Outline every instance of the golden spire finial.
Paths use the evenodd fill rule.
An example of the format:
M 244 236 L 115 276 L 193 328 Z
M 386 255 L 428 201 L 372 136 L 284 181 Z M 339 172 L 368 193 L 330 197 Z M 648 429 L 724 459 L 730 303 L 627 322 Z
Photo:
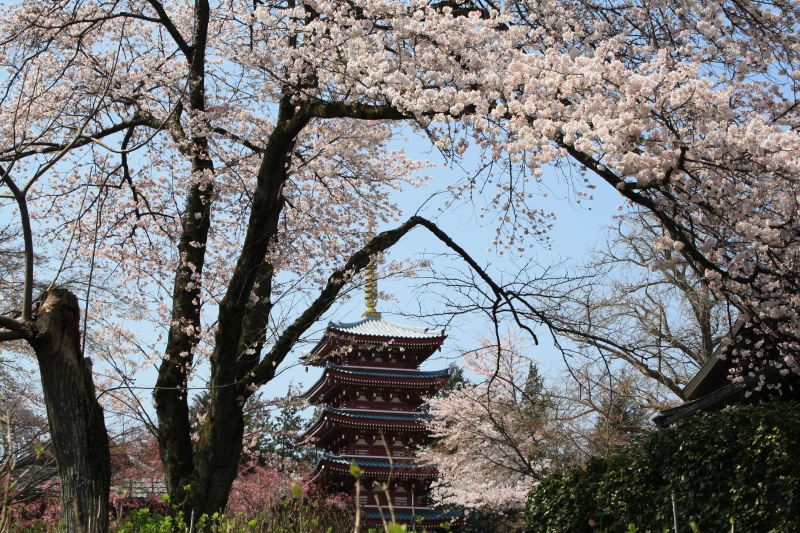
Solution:
M 376 310 L 378 294 L 377 283 L 376 266 L 373 260 L 367 265 L 365 273 L 365 301 L 367 309 L 363 314 L 361 318 L 368 317 L 381 317 L 381 313 Z M 374 235 L 371 229 L 368 233 L 368 237 L 371 241 Z

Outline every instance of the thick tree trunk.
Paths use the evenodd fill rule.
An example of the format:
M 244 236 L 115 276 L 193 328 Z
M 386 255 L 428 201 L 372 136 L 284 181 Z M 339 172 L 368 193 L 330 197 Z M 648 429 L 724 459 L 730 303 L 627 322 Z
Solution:
M 77 297 L 67 290 L 55 289 L 45 293 L 35 322 L 37 333 L 30 341 L 38 359 L 52 442 L 61 483 L 61 495 L 65 531 L 72 533 L 104 533 L 108 531 L 108 504 L 110 485 L 110 458 L 108 437 L 104 421 L 103 411 L 96 398 L 91 371 L 91 361 L 82 356 L 80 348 L 80 313 Z
M 194 513 L 195 519 L 204 514 L 211 516 L 216 512 L 224 512 L 232 485 L 238 473 L 242 449 L 244 424 L 241 407 L 235 402 L 223 402 L 216 404 L 209 414 L 213 419 L 205 424 L 195 455 L 191 487 L 187 498 L 188 504 L 185 512 Z M 212 391 L 212 395 L 216 392 L 228 393 L 228 391 Z
M 191 452 L 192 470 L 190 475 L 176 479 L 169 489 L 170 499 L 177 509 L 182 511 L 187 521 L 196 523 L 202 515 L 211 516 L 215 513 L 224 513 L 232 485 L 237 475 L 243 446 L 244 419 L 240 402 L 228 401 L 212 398 L 209 404 L 208 418 L 202 427 L 200 435 Z M 211 394 L 220 393 L 226 395 L 232 391 L 228 390 L 212 390 Z

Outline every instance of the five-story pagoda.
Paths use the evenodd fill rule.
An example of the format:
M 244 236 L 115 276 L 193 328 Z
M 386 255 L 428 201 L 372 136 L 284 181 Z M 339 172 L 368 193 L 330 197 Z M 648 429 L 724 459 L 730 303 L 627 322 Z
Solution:
M 349 471 L 353 460 L 362 471 L 359 503 L 367 525 L 375 525 L 390 519 L 386 493 L 391 499 L 397 523 L 409 523 L 421 519 L 426 526 L 436 525 L 456 514 L 429 509 L 425 498 L 431 482 L 438 475 L 435 466 L 416 464 L 413 449 L 430 441 L 421 419 L 425 416 L 421 408 L 425 398 L 439 391 L 448 380 L 448 370 L 420 372 L 419 366 L 440 347 L 445 338 L 443 330 L 411 327 L 384 320 L 376 310 L 377 290 L 374 265 L 367 269 L 366 311 L 360 321 L 349 323 L 330 323 L 321 340 L 311 352 L 302 358 L 304 364 L 324 367 L 322 377 L 300 396 L 313 405 L 325 404 L 321 415 L 309 429 L 299 436 L 300 443 L 313 445 L 326 451 L 316 467 L 323 484 L 330 492 L 345 492 L 356 498 L 356 480 Z

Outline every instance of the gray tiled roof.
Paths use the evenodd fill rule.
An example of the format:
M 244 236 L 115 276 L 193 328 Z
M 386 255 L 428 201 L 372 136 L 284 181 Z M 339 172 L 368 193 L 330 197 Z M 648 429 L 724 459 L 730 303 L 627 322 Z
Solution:
M 359 335 L 379 337 L 387 337 L 395 339 L 432 339 L 444 336 L 444 331 L 440 329 L 425 328 L 409 326 L 395 323 L 379 317 L 368 317 L 359 321 L 350 323 L 342 322 L 330 322 L 328 328 L 339 331 Z
M 423 379 L 445 377 L 449 377 L 449 371 L 446 369 L 434 371 L 400 371 L 376 369 L 353 368 L 352 366 L 341 366 L 328 362 L 325 368 L 356 376 L 362 376 L 411 379 Z
M 423 510 L 419 510 L 413 513 L 409 510 L 401 510 L 395 509 L 395 519 L 398 521 L 408 521 L 412 520 L 416 517 L 421 517 L 426 521 L 435 521 L 439 522 L 459 518 L 464 515 L 463 509 L 445 511 L 443 510 L 433 510 L 429 509 Z M 381 519 L 381 511 L 377 509 L 370 509 L 365 511 L 366 519 L 371 520 Z M 383 518 L 387 520 L 392 519 L 388 509 L 383 509 Z
M 407 422 L 415 422 L 424 419 L 429 419 L 433 416 L 424 413 L 406 414 L 374 413 L 367 411 L 361 411 L 340 409 L 327 406 L 322 409 L 323 414 L 327 412 L 333 414 L 350 418 L 357 420 L 381 420 Z
M 403 371 L 397 370 L 387 370 L 375 368 L 354 368 L 351 366 L 342 366 L 336 365 L 329 361 L 325 364 L 325 369 L 339 372 L 348 375 L 356 377 L 371 377 L 387 379 L 400 379 L 425 380 L 435 378 L 445 378 L 449 377 L 449 370 L 426 371 L 410 370 Z M 299 398 L 305 398 L 320 387 L 328 378 L 327 373 L 323 373 L 321 377 L 312 385 L 307 389 L 301 392 Z
M 368 411 L 362 411 L 341 409 L 337 409 L 326 405 L 322 410 L 321 416 L 308 428 L 299 434 L 297 438 L 302 439 L 311 434 L 316 430 L 325 418 L 325 413 L 330 413 L 348 418 L 354 421 L 385 421 L 415 423 L 421 420 L 432 419 L 431 415 L 424 413 L 402 414 L 380 413 L 372 413 Z
M 354 457 L 343 457 L 325 454 L 321 457 L 320 461 L 326 461 L 345 466 L 349 466 L 353 460 L 360 468 L 383 468 L 387 469 L 392 468 L 388 460 L 376 459 L 369 459 Z M 393 462 L 393 470 L 410 470 L 429 469 L 432 467 L 426 465 L 417 463 L 412 461 L 400 461 L 394 458 Z

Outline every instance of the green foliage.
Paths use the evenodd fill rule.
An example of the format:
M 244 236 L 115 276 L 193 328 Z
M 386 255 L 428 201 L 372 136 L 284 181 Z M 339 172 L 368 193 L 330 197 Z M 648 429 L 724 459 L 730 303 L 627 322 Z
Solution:
M 438 393 L 439 395 L 446 396 L 451 392 L 455 390 L 459 390 L 466 386 L 471 384 L 469 380 L 465 377 L 463 368 L 457 362 L 452 362 L 448 364 L 449 377 L 447 382 Z
M 183 514 L 179 511 L 173 516 L 153 513 L 147 508 L 132 511 L 127 517 L 116 524 L 112 529 L 117 533 L 170 533 L 189 529 L 183 518 Z
M 292 489 L 293 497 L 295 500 L 299 500 L 302 496 L 302 488 L 299 484 L 295 483 L 292 484 Z
M 272 509 L 248 520 L 241 516 L 233 517 L 217 514 L 210 516 L 202 515 L 194 525 L 187 524 L 182 513 L 175 510 L 172 516 L 153 513 L 146 509 L 133 511 L 124 519 L 112 525 L 112 533 L 190 533 L 190 531 L 212 531 L 216 533 L 349 533 L 353 530 L 352 521 L 352 509 L 331 504 L 322 499 L 313 499 L 305 498 L 301 495 L 278 505 Z
M 353 529 L 353 510 L 351 506 L 345 507 L 339 507 L 328 503 L 321 499 L 294 498 L 281 504 L 267 513 L 263 513 L 248 523 L 248 529 L 241 530 L 242 533 L 350 533 Z
M 12 522 L 8 527 L 8 533 L 48 533 L 53 530 L 52 526 L 51 526 L 40 520 L 35 522 L 32 526 L 28 527 L 20 527 L 16 524 Z
M 637 388 L 636 377 L 623 372 L 617 376 L 609 377 L 610 387 L 606 389 L 602 389 L 598 396 L 598 416 L 595 422 L 594 430 L 589 439 L 588 450 L 591 455 L 607 455 L 615 451 L 620 446 L 626 443 L 634 436 L 645 432 L 647 427 L 651 426 L 649 418 L 649 413 L 639 402 Z
M 353 477 L 357 480 L 360 479 L 360 478 L 363 473 L 362 469 L 356 464 L 355 460 L 352 460 L 349 469 L 350 467 L 350 472 Z
M 529 365 L 528 374 L 520 392 L 520 398 L 519 405 L 526 418 L 532 422 L 543 422 L 547 414 L 547 410 L 551 407 L 553 402 L 546 393 L 544 385 L 544 378 L 540 374 L 537 365 L 531 362 Z
M 525 517 L 523 511 L 512 510 L 508 510 L 502 513 L 496 512 L 489 512 L 481 510 L 471 510 L 465 517 L 464 525 L 458 531 L 465 533 L 519 533 L 525 528 Z
M 627 445 L 605 458 L 596 457 L 585 463 L 548 476 L 529 494 L 526 533 L 560 532 L 569 533 L 627 531 L 632 524 L 637 524 L 641 533 L 672 530 L 671 490 L 676 494 L 680 527 L 688 530 L 691 522 L 701 531 L 726 531 L 734 521 L 737 531 L 779 532 L 800 531 L 800 410 L 795 402 L 769 402 L 728 412 L 707 413 L 684 421 L 675 427 L 651 433 Z

